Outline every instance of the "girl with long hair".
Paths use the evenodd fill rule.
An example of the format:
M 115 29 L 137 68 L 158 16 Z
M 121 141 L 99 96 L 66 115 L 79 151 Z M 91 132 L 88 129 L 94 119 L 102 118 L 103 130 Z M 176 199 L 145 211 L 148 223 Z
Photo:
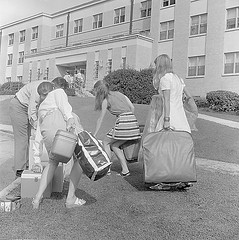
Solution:
M 100 80 L 95 83 L 94 87 L 95 99 L 95 110 L 101 112 L 101 113 L 97 121 L 96 128 L 94 134 L 96 136 L 101 126 L 104 117 L 107 110 L 113 115 L 117 117 L 114 127 L 108 132 L 106 137 L 103 141 L 104 148 L 110 159 L 111 157 L 111 150 L 113 151 L 119 160 L 122 168 L 120 175 L 123 177 L 129 176 L 130 174 L 124 154 L 120 146 L 129 140 L 139 139 L 141 137 L 138 123 L 136 118 L 134 114 L 134 107 L 132 103 L 127 96 L 117 91 L 110 91 L 109 86 L 106 82 Z

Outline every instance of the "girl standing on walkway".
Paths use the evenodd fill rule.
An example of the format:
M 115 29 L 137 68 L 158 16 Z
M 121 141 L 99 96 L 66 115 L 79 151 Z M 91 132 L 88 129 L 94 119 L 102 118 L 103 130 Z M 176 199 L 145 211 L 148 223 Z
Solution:
M 48 153 L 49 157 L 49 162 L 43 172 L 38 192 L 32 202 L 33 208 L 36 209 L 38 208 L 42 198 L 44 192 L 46 188 L 51 181 L 53 177 L 55 171 L 59 163 L 50 153 L 55 135 L 58 130 L 65 130 L 70 131 L 75 129 L 75 123 L 74 118 L 72 112 L 72 108 L 68 101 L 68 99 L 64 89 L 67 85 L 65 78 L 57 77 L 52 81 L 54 85 L 54 91 L 53 86 L 50 82 L 40 84 L 38 88 L 38 92 L 40 96 L 40 105 L 38 110 L 39 124 L 44 143 Z M 80 166 L 78 161 L 74 161 L 70 175 L 70 181 L 68 193 L 66 200 L 66 207 L 69 208 L 81 206 L 85 203 L 85 200 L 77 198 L 75 194 L 76 189 L 80 180 L 82 174 L 82 170 Z
M 124 143 L 129 140 L 133 140 L 141 138 L 140 131 L 138 123 L 136 118 L 134 114 L 134 107 L 132 103 L 127 96 L 117 91 L 109 91 L 109 85 L 105 82 L 100 80 L 96 82 L 94 86 L 95 100 L 95 109 L 101 112 L 99 117 L 97 121 L 96 129 L 94 135 L 96 136 L 101 126 L 104 117 L 107 110 L 113 115 L 117 117 L 114 127 L 107 133 L 107 137 L 103 142 L 104 148 L 110 159 L 111 157 L 111 150 L 115 153 L 120 162 L 122 169 L 120 175 L 123 177 L 129 176 L 130 174 L 124 154 L 120 147 Z

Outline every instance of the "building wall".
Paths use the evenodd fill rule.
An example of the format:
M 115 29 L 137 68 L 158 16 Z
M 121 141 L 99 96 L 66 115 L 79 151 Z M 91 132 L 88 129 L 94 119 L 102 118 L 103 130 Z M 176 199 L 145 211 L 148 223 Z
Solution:
M 100 66 L 98 79 L 102 79 L 107 73 L 107 65 L 109 50 L 112 54 L 112 71 L 122 67 L 122 55 L 125 50 L 127 66 L 137 69 L 153 66 L 154 59 L 160 54 L 166 53 L 172 58 L 174 71 L 184 79 L 187 86 L 193 95 L 205 96 L 208 91 L 220 89 L 231 90 L 239 92 L 239 74 L 224 74 L 224 63 L 225 53 L 234 52 L 239 52 L 239 28 L 226 31 L 227 8 L 239 7 L 238 0 L 192 0 L 176 1 L 175 5 L 162 7 L 163 0 L 152 0 L 151 16 L 140 17 L 142 0 L 134 0 L 133 19 L 132 25 L 133 34 L 129 36 L 131 0 L 100 0 L 93 2 L 85 3 L 70 9 L 55 13 L 51 15 L 41 14 L 10 24 L 2 28 L 2 33 L 0 55 L 0 79 L 1 83 L 6 81 L 6 77 L 11 77 L 12 81 L 16 81 L 17 76 L 23 76 L 23 82 L 29 81 L 29 73 L 32 69 L 32 81 L 37 79 L 37 68 L 41 70 L 40 80 L 44 77 L 48 66 L 50 79 L 63 74 L 67 67 L 84 66 L 86 71 L 86 86 L 90 89 L 95 81 L 95 60 L 99 55 Z M 205 76 L 188 77 L 188 65 L 189 57 L 201 56 L 205 56 Z M 207 33 L 190 36 L 191 16 L 207 14 Z M 174 20 L 174 35 L 173 39 L 160 40 L 160 23 Z M 114 24 L 114 10 L 125 6 L 125 22 Z M 103 13 L 103 27 L 93 29 L 93 15 Z M 74 21 L 83 17 L 83 31 L 79 33 L 74 33 Z M 35 26 L 39 26 L 39 35 L 37 40 L 31 40 L 32 28 Z M 57 24 L 64 24 L 63 36 L 56 38 L 56 28 Z M 19 31 L 26 29 L 26 40 L 23 44 L 19 42 Z M 13 66 L 6 66 L 8 53 L 14 53 Z M 23 64 L 18 64 L 18 57 L 19 51 L 25 51 L 25 59 Z M 11 32 L 15 34 L 14 46 L 8 46 L 8 36 Z M 66 47 L 66 30 L 68 13 L 69 17 L 69 29 L 68 44 Z M 38 48 L 38 53 L 31 54 L 31 49 Z M 148 37 L 143 37 L 144 32 L 149 30 Z

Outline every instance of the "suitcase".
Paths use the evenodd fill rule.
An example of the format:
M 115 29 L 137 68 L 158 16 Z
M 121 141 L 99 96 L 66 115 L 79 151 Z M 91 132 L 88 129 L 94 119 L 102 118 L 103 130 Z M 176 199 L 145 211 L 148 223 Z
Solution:
M 40 183 L 41 175 L 43 174 L 39 173 L 35 173 L 29 170 L 24 170 L 21 176 L 21 198 L 34 198 L 38 190 Z M 43 194 L 43 197 L 46 198 L 50 198 L 52 191 L 52 182 L 50 182 Z
M 79 158 L 79 163 L 83 171 L 86 175 L 88 177 L 93 181 L 99 180 L 101 178 L 105 176 L 110 168 L 111 163 L 106 152 L 104 151 L 103 147 L 99 141 L 91 134 L 86 131 L 83 131 L 77 135 L 79 136 L 78 140 L 78 143 L 75 149 L 75 156 L 78 160 Z
M 196 166 L 194 148 L 194 144 L 191 135 L 187 132 L 181 131 L 167 130 L 161 130 L 163 131 L 149 133 L 144 137 L 142 145 L 143 149 L 144 173 L 144 177 L 145 183 L 165 183 L 188 182 L 197 182 L 196 170 Z
M 136 162 L 138 161 L 138 156 L 140 148 L 141 143 L 141 139 L 136 139 L 138 140 L 131 140 L 127 141 L 119 147 L 124 150 L 123 151 L 123 152 L 126 159 L 129 163 Z M 144 125 L 139 125 L 141 136 L 142 134 L 144 129 Z
M 74 152 L 76 145 L 78 137 L 74 134 L 70 132 L 62 130 L 58 130 L 53 141 L 52 149 L 50 154 L 54 157 L 55 160 L 63 163 L 67 163 L 71 158 Z
M 138 160 L 138 155 L 140 147 L 140 139 L 136 139 L 138 140 L 130 140 L 124 143 L 121 147 L 122 150 L 123 148 L 123 152 L 125 157 L 128 162 L 137 162 Z

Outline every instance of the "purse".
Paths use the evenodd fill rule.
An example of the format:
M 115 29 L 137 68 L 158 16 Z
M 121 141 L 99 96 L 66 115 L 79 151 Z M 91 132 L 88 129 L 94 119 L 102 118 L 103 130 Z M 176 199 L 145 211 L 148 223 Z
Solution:
M 157 183 L 192 182 L 197 182 L 196 169 L 196 165 L 194 149 L 194 144 L 190 133 L 184 131 L 166 130 L 160 130 L 162 131 L 148 133 L 144 138 L 142 143 L 144 168 L 144 178 L 146 183 Z

